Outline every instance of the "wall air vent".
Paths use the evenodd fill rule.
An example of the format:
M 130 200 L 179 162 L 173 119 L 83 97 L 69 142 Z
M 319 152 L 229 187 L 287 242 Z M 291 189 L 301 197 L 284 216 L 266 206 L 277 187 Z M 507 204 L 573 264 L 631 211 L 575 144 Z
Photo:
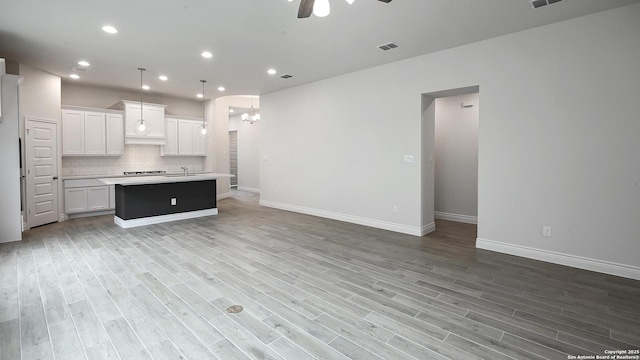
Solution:
M 88 70 L 89 69 L 81 67 L 75 66 L 71 69 L 75 72 L 87 72 Z
M 279 76 L 284 79 L 288 79 L 294 77 L 291 75 L 286 74 Z
M 392 42 L 389 43 L 381 45 L 378 46 L 379 49 L 386 51 L 397 48 L 398 46 L 398 45 Z
M 530 0 L 529 2 L 534 9 L 548 5 L 562 1 L 563 0 Z

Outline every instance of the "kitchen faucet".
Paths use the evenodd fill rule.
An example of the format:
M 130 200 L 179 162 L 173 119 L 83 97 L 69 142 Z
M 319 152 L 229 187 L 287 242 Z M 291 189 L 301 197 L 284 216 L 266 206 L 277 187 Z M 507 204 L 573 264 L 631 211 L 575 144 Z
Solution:
M 182 166 L 181 169 L 183 170 L 184 174 L 184 176 L 188 176 L 188 167 L 184 166 Z

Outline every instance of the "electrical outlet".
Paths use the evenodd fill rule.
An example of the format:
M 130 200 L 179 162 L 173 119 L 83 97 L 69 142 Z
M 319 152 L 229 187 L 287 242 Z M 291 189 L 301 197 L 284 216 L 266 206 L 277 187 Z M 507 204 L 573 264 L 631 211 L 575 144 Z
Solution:
M 392 208 L 392 212 L 394 213 L 398 213 L 398 206 L 396 205 L 395 204 Z
M 552 230 L 550 226 L 543 226 L 542 231 L 542 235 L 545 237 L 551 237 L 552 235 Z
M 413 163 L 414 161 L 414 156 L 412 155 L 404 155 L 404 162 L 407 163 Z
M 173 206 L 177 205 L 177 199 L 175 198 L 171 198 L 171 205 Z

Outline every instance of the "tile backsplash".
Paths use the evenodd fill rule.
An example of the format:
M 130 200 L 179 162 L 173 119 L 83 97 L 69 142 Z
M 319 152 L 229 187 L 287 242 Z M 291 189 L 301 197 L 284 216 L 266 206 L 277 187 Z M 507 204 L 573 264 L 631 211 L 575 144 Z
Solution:
M 187 157 L 164 157 L 160 156 L 160 146 L 140 145 L 125 145 L 125 154 L 119 157 L 69 156 L 62 157 L 62 176 L 108 175 L 120 175 L 127 171 L 146 171 L 163 170 L 169 172 L 181 172 L 181 166 L 187 166 L 190 171 L 204 171 L 204 157 L 189 156 Z

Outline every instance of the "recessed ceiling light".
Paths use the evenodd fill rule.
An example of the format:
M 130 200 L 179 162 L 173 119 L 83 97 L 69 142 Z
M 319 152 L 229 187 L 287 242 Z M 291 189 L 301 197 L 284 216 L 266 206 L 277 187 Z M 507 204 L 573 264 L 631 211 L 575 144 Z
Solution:
M 118 33 L 118 30 L 114 27 L 110 25 L 105 25 L 107 26 L 103 26 L 102 29 L 103 31 L 108 33 L 110 34 L 114 34 Z
M 80 76 L 76 74 L 72 74 L 68 77 L 75 79 L 79 79 L 80 77 Z
M 168 77 L 164 75 L 160 75 L 158 78 L 162 81 L 167 81 L 168 79 Z
M 229 109 L 229 113 L 233 113 L 236 111 L 233 109 Z
M 274 75 L 278 72 L 276 70 L 271 68 L 272 69 L 268 69 L 267 73 L 271 75 Z
M 197 96 L 199 98 L 203 98 L 203 94 L 202 93 L 198 93 Z
M 143 84 L 142 89 L 147 90 L 151 89 L 150 88 L 148 85 L 144 85 Z
M 205 58 L 210 58 L 214 55 L 212 53 L 208 51 L 205 51 L 201 53 L 201 56 Z
M 78 65 L 86 67 L 90 66 L 90 63 L 86 61 L 82 60 L 83 61 L 79 61 L 78 64 Z
M 219 86 L 218 89 L 218 91 L 222 92 L 226 90 L 226 88 L 222 86 Z

